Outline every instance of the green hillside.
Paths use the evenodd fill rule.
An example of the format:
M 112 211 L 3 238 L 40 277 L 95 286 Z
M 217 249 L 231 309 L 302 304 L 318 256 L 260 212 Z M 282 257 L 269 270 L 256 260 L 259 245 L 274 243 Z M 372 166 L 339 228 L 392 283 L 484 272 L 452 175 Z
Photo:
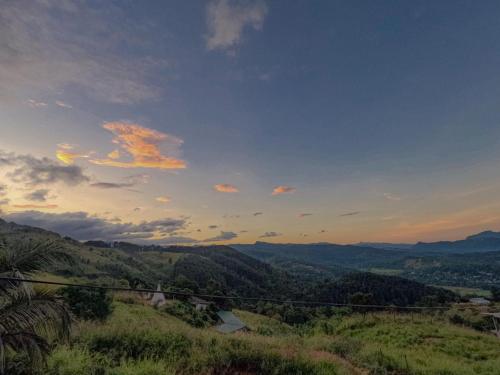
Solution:
M 235 312 L 251 326 L 251 332 L 231 335 L 222 335 L 211 329 L 196 329 L 160 310 L 156 310 L 137 301 L 126 303 L 115 301 L 113 315 L 104 322 L 81 322 L 72 339 L 72 345 L 59 345 L 49 358 L 47 375 L 111 374 L 115 375 L 220 374 L 411 374 L 500 375 L 499 341 L 492 336 L 450 324 L 444 316 L 410 315 L 375 313 L 367 315 L 335 316 L 331 318 L 321 318 L 306 326 L 292 327 L 269 318 L 243 311 Z
M 155 288 L 159 281 L 165 290 L 220 295 L 313 301 L 319 301 L 338 303 L 350 303 L 361 298 L 373 304 L 410 305 L 417 304 L 430 299 L 442 304 L 453 301 L 457 298 L 453 293 L 400 278 L 363 273 L 353 273 L 342 267 L 335 275 L 323 272 L 321 268 L 315 269 L 314 276 L 303 271 L 305 266 L 301 265 L 286 271 L 258 260 L 227 246 L 172 246 L 168 247 L 136 245 L 124 242 L 117 242 L 111 245 L 101 242 L 80 243 L 69 238 L 63 238 L 57 234 L 39 229 L 0 221 L 0 237 L 6 242 L 37 240 L 51 241 L 73 257 L 74 263 L 58 263 L 43 271 L 68 280 L 88 282 L 103 285 L 117 285 L 129 287 L 144 287 Z M 300 321 L 306 320 L 315 315 L 317 309 L 304 307 L 292 314 Z M 239 301 L 233 301 L 236 305 L 257 311 L 262 304 Z M 266 309 L 269 315 L 284 315 L 284 306 L 274 309 Z M 295 321 L 295 318 L 289 317 L 289 321 Z

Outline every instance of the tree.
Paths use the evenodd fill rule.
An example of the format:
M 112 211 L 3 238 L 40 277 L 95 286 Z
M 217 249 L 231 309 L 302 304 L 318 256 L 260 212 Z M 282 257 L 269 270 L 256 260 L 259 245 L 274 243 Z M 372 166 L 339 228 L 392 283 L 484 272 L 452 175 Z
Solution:
M 112 313 L 112 299 L 106 291 L 105 289 L 100 289 L 96 290 L 92 289 L 73 287 L 67 287 L 61 292 L 70 307 L 72 312 L 79 318 L 86 320 L 104 320 Z
M 500 302 L 500 288 L 495 286 L 494 285 L 491 289 L 491 294 L 492 300 L 496 302 Z
M 49 350 L 49 337 L 60 338 L 67 338 L 70 332 L 71 316 L 69 310 L 63 301 L 59 299 L 50 291 L 35 291 L 29 283 L 13 281 L 0 280 L 0 374 L 6 374 L 6 369 L 14 365 L 8 361 L 15 356 L 28 358 L 31 367 L 35 367 L 43 362 Z M 28 240 L 11 243 L 0 242 L 0 277 L 26 278 L 50 264 L 59 260 L 68 260 L 69 256 L 65 253 L 53 242 Z

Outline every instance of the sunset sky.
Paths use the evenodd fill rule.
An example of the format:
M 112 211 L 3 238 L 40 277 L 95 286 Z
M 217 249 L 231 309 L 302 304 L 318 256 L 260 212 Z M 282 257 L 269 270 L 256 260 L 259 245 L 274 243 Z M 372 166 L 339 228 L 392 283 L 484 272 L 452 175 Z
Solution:
M 166 244 L 277 242 L 320 242 L 353 243 L 361 241 L 410 242 L 460 238 L 485 229 L 500 230 L 500 3 L 496 1 L 367 1 L 253 0 L 167 1 L 3 0 L 0 9 L 0 218 L 42 227 L 82 240 L 97 239 Z

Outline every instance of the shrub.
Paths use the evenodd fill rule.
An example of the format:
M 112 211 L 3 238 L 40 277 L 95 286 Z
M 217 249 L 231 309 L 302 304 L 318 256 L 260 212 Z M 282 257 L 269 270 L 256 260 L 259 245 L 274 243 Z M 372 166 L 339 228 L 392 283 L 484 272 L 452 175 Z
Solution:
M 93 289 L 73 287 L 68 287 L 63 289 L 62 294 L 70 307 L 72 312 L 79 318 L 86 320 L 104 320 L 112 313 L 112 305 L 111 307 L 112 300 L 111 298 L 104 289 Z
M 200 328 L 208 327 L 215 324 L 217 321 L 216 311 L 214 307 L 210 306 L 205 310 L 197 311 L 194 306 L 189 303 L 176 301 L 174 303 L 166 305 L 163 309 L 166 312 L 182 320 L 195 327 Z
M 70 349 L 66 347 L 60 347 L 52 353 L 47 362 L 47 371 L 43 374 L 50 375 L 105 375 L 106 373 L 107 362 L 105 357 L 90 354 L 87 350 L 76 348 Z

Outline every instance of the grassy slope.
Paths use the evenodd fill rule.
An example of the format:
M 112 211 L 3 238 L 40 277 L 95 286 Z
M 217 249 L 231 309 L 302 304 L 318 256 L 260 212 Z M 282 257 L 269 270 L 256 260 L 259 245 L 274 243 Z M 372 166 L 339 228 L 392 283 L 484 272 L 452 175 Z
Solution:
M 500 375 L 500 342 L 492 336 L 449 324 L 442 318 L 426 316 L 394 315 L 381 313 L 334 318 L 317 322 L 314 326 L 306 328 L 294 328 L 269 318 L 243 311 L 235 311 L 237 315 L 249 324 L 253 332 L 228 335 L 222 335 L 211 329 L 195 329 L 176 318 L 139 303 L 127 304 L 116 301 L 112 317 L 106 323 L 80 323 L 73 339 L 73 347 L 61 346 L 53 353 L 49 361 L 51 375 L 97 374 L 99 366 L 106 370 L 105 374 L 119 375 L 134 374 L 231 374 L 237 371 L 246 374 L 383 374 L 449 374 L 464 375 L 481 374 Z M 134 353 L 149 353 L 145 358 Z
M 49 360 L 49 375 L 110 374 L 116 375 L 135 374 L 153 375 L 160 374 L 232 374 L 237 371 L 247 374 L 349 374 L 340 364 L 336 364 L 330 359 L 312 361 L 295 352 L 284 356 L 282 350 L 291 339 L 289 335 L 266 336 L 242 333 L 231 335 L 222 335 L 211 329 L 194 329 L 176 318 L 147 306 L 115 302 L 115 307 L 112 317 L 105 323 L 81 323 L 73 339 L 73 347 L 61 346 L 53 352 Z M 253 324 L 260 324 L 255 319 Z M 143 356 L 136 353 L 147 354 Z
M 380 367 L 391 368 L 398 373 L 409 374 L 454 374 L 458 375 L 487 374 L 500 374 L 500 341 L 493 336 L 476 332 L 469 329 L 456 326 L 435 318 L 417 315 L 413 316 L 403 315 L 377 314 L 366 317 L 354 316 L 346 318 L 338 327 L 338 334 L 361 343 L 360 349 L 352 354 L 352 358 L 355 362 L 368 368 L 375 368 Z

